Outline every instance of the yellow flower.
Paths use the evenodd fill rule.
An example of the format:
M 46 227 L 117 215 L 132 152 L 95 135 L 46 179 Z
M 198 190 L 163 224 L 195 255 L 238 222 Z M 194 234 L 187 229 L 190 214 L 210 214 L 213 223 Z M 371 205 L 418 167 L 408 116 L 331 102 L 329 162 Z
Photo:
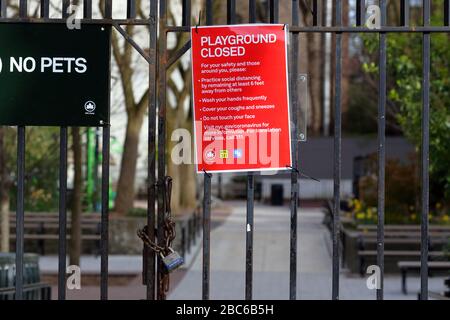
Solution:
M 450 219 L 450 217 L 448 215 L 444 215 L 443 217 L 442 215 L 442 221 L 444 222 L 448 222 Z
M 357 213 L 356 216 L 357 219 L 364 219 L 365 218 L 365 214 L 363 213 Z
M 437 202 L 439 203 L 436 203 L 436 208 L 438 209 L 442 208 L 442 207 L 441 203 Z

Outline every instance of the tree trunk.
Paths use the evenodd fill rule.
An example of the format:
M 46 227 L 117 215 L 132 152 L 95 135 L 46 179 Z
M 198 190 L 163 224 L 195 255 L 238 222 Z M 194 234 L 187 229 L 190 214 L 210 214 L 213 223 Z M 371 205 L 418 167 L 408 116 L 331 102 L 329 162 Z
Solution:
M 179 213 L 181 205 L 181 196 L 182 190 L 185 186 L 181 179 L 180 173 L 182 164 L 176 164 L 172 161 L 171 156 L 172 151 L 175 145 L 179 144 L 179 141 L 172 141 L 171 137 L 174 130 L 178 129 L 180 126 L 180 113 L 183 114 L 183 108 L 178 105 L 176 109 L 169 106 L 167 109 L 166 123 L 167 131 L 166 150 L 168 150 L 168 155 L 170 155 L 166 158 L 167 168 L 167 174 L 173 179 L 171 199 L 171 208 L 174 213 Z
M 78 127 L 73 127 L 72 130 L 72 146 L 74 162 L 74 181 L 73 194 L 71 206 L 72 206 L 71 219 L 71 227 L 70 250 L 70 264 L 80 266 L 81 246 L 81 226 L 82 204 L 82 190 L 83 186 L 82 175 L 82 151 L 80 131 Z
M 194 209 L 196 206 L 196 190 L 197 186 L 196 179 L 195 166 L 192 164 L 186 164 L 181 167 L 180 177 L 183 182 L 183 191 L 181 194 L 181 200 L 180 198 L 181 206 L 185 209 Z
M 350 41 L 350 37 L 349 33 L 343 33 L 342 38 L 342 80 L 341 78 L 342 94 L 341 98 L 342 112 L 343 114 L 347 112 L 349 105 L 349 93 L 351 70 L 351 64 L 349 50 Z M 345 26 L 349 24 L 349 2 L 344 0 L 343 5 L 343 14 L 342 21 Z
M 119 179 L 117 189 L 117 197 L 115 203 L 115 212 L 122 214 L 127 214 L 133 207 L 134 198 L 135 194 L 134 185 L 137 164 L 140 133 L 141 128 L 143 123 L 144 115 L 143 113 L 138 113 L 136 114 L 129 114 L 128 122 L 127 123 L 126 136 L 125 140 Z
M 0 218 L 1 230 L 0 228 L 1 236 L 0 242 L 1 240 L 0 252 L 9 252 L 10 241 L 9 240 L 9 197 L 7 185 L 8 184 L 7 179 L 6 158 L 5 154 L 4 137 L 4 128 L 0 126 Z
M 0 233 L 1 231 L 1 243 L 0 252 L 9 252 L 10 247 L 10 243 L 9 236 L 10 235 L 9 228 L 10 230 L 9 217 L 10 210 L 9 201 L 9 197 L 8 192 L 5 192 L 2 196 L 0 200 L 0 204 L 1 228 Z
M 182 189 L 184 190 L 185 186 L 184 182 L 181 178 L 181 167 L 185 165 L 181 164 L 181 165 L 176 164 L 169 158 L 167 161 L 167 173 L 173 180 L 171 198 L 171 209 L 174 214 L 180 213 L 181 204 L 180 200 L 181 200 Z M 173 144 L 168 144 L 172 146 L 168 150 L 173 150 Z
M 308 44 L 307 48 L 308 56 L 308 71 L 310 83 L 308 84 L 310 99 L 311 122 L 310 126 L 312 135 L 319 135 L 321 131 L 322 123 L 321 89 L 322 81 L 321 77 L 322 57 L 320 54 L 322 50 L 322 41 L 321 39 L 322 35 L 317 33 L 307 33 Z
M 335 92 L 336 94 L 335 86 L 336 64 L 336 34 L 333 33 L 331 39 L 331 49 L 330 62 L 331 60 L 330 67 L 331 65 L 330 74 L 330 85 L 329 89 L 330 95 L 330 124 L 329 122 L 330 133 L 334 131 L 335 116 Z M 331 14 L 332 26 L 336 26 L 336 19 L 335 14 L 336 6 L 334 1 L 332 1 L 330 11 L 331 9 Z
M 194 160 L 193 158 L 191 164 L 186 164 L 181 166 L 180 178 L 183 183 L 183 191 L 181 192 L 181 196 L 180 203 L 183 208 L 190 209 L 195 209 L 196 205 L 196 191 L 197 185 L 196 174 L 195 169 Z M 192 117 L 188 117 L 185 121 L 184 126 L 189 132 L 193 132 L 193 121 Z M 190 142 L 193 147 L 194 145 L 194 139 L 193 134 Z M 218 187 L 221 188 L 221 186 Z

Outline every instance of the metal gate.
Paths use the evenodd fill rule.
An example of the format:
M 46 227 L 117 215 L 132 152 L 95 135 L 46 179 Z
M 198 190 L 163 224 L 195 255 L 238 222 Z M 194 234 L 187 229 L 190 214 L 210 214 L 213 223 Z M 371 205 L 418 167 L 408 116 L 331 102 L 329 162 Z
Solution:
M 290 67 L 292 118 L 294 125 L 294 137 L 297 137 L 298 87 L 296 78 L 299 73 L 298 51 L 300 35 L 310 33 L 329 33 L 335 35 L 335 49 L 334 162 L 334 195 L 332 241 L 333 246 L 331 299 L 339 299 L 340 243 L 340 222 L 341 138 L 341 113 L 342 39 L 343 33 L 376 33 L 379 37 L 378 151 L 378 215 L 377 238 L 377 263 L 381 270 L 381 279 L 383 279 L 384 257 L 384 223 L 385 161 L 386 155 L 385 142 L 387 41 L 385 36 L 389 33 L 419 33 L 423 36 L 422 121 L 422 164 L 421 271 L 421 299 L 428 299 L 428 264 L 429 157 L 430 71 L 430 34 L 436 32 L 450 32 L 450 0 L 444 0 L 445 15 L 443 26 L 430 26 L 431 0 L 423 0 L 423 27 L 409 27 L 409 0 L 400 0 L 402 26 L 387 26 L 387 0 L 379 0 L 381 11 L 381 29 L 369 29 L 364 27 L 366 0 L 356 0 L 357 23 L 355 27 L 343 25 L 342 0 L 336 0 L 334 9 L 335 25 L 326 27 L 320 19 L 322 1 L 316 0 L 309 1 L 313 23 L 309 26 L 300 25 L 299 5 L 302 0 L 283 0 L 292 2 L 292 24 L 289 28 L 291 38 Z M 112 0 L 106 0 L 104 8 L 105 19 L 92 19 L 92 0 L 84 0 L 84 18 L 81 23 L 111 24 L 127 39 L 149 63 L 150 101 L 149 105 L 148 182 L 148 237 L 162 245 L 164 241 L 163 226 L 164 222 L 166 186 L 164 182 L 166 171 L 166 105 L 167 69 L 189 50 L 191 44 L 189 40 L 172 56 L 168 56 L 167 37 L 170 33 L 189 33 L 192 16 L 190 0 L 182 0 L 182 26 L 168 26 L 167 11 L 169 0 L 150 0 L 150 19 L 136 19 L 136 0 L 127 0 L 127 16 L 123 19 L 112 19 Z M 17 157 L 17 186 L 16 263 L 17 269 L 16 298 L 21 299 L 23 295 L 24 211 L 24 187 L 25 127 L 18 127 Z M 60 165 L 59 256 L 58 293 L 59 299 L 65 299 L 66 241 L 67 147 L 67 127 L 60 127 Z M 100 297 L 105 300 L 108 296 L 108 212 L 109 150 L 110 128 L 106 124 L 103 128 L 102 200 L 101 239 L 101 274 Z M 290 232 L 290 276 L 289 299 L 297 299 L 297 222 L 299 191 L 299 172 L 298 168 L 300 145 L 295 138 L 292 144 L 294 167 L 291 171 Z M 209 299 L 210 271 L 211 174 L 204 173 L 203 224 L 203 258 L 202 299 Z M 253 236 L 255 176 L 249 172 L 247 179 L 247 223 L 250 227 L 246 230 L 245 299 L 252 300 L 253 276 Z M 41 19 L 27 18 L 27 0 L 19 0 L 20 18 L 6 19 L 6 0 L 0 0 L 0 23 L 16 22 L 64 23 L 70 0 L 61 0 L 63 17 L 59 19 L 49 19 L 49 0 L 41 0 Z M 147 299 L 165 298 L 161 282 L 163 272 L 161 262 L 149 251 L 145 257 L 145 280 L 147 288 Z M 150 51 L 146 54 L 126 33 L 120 25 L 137 25 L 148 26 L 150 31 Z M 266 0 L 268 22 L 277 23 L 279 19 L 279 0 Z M 237 23 L 236 0 L 227 0 L 227 24 Z M 248 22 L 257 23 L 257 0 L 249 0 Z M 206 0 L 206 25 L 213 24 L 213 0 Z M 377 299 L 383 299 L 383 285 L 377 291 Z
M 367 0 L 355 0 L 356 26 L 344 26 L 343 21 L 343 1 L 339 0 L 334 1 L 334 26 L 326 26 L 321 18 L 324 0 L 282 0 L 282 2 L 291 2 L 291 14 L 292 24 L 288 27 L 291 35 L 290 70 L 291 103 L 292 109 L 293 137 L 297 137 L 299 104 L 297 75 L 299 75 L 299 36 L 309 33 L 329 33 L 335 35 L 334 124 L 334 191 L 332 231 L 332 286 L 331 299 L 339 300 L 340 244 L 340 201 L 341 179 L 341 147 L 342 111 L 341 107 L 342 47 L 343 33 L 377 33 L 379 38 L 379 82 L 378 107 L 378 190 L 377 263 L 381 271 L 381 288 L 377 290 L 377 299 L 383 299 L 384 255 L 384 223 L 386 144 L 387 56 L 386 34 L 391 33 L 420 33 L 423 38 L 422 111 L 421 188 L 421 290 L 420 295 L 421 299 L 428 299 L 428 252 L 429 242 L 428 238 L 429 186 L 429 129 L 430 107 L 430 35 L 437 32 L 450 32 L 450 0 L 445 0 L 443 5 L 444 19 L 442 26 L 431 26 L 431 0 L 423 0 L 423 26 L 413 27 L 409 26 L 410 0 L 399 0 L 401 5 L 401 26 L 387 26 L 387 0 L 378 0 L 381 11 L 381 27 L 377 29 L 370 29 L 365 26 Z M 297 297 L 297 223 L 299 191 L 299 153 L 301 145 L 298 140 L 293 140 L 292 147 L 294 167 L 291 171 L 290 230 L 290 266 L 289 297 L 294 301 Z M 166 84 L 165 69 L 190 48 L 189 40 L 173 57 L 167 57 L 166 44 L 166 37 L 161 36 L 159 40 L 159 139 L 160 152 L 159 159 L 159 180 L 163 177 L 165 160 L 162 151 L 164 136 L 164 124 L 166 96 L 165 88 Z M 211 174 L 204 173 L 203 225 L 203 258 L 202 299 L 209 299 L 210 277 L 210 226 L 211 204 Z M 254 198 L 255 182 L 253 173 L 247 173 L 247 217 L 245 283 L 245 298 L 251 301 L 253 284 L 253 244 Z M 183 22 L 181 26 L 168 26 L 167 21 L 166 8 L 168 1 L 160 0 L 160 35 L 171 33 L 190 32 L 191 0 L 183 0 Z M 267 14 L 266 21 L 273 23 L 279 23 L 280 0 L 268 0 L 264 2 Z M 300 25 L 300 2 L 304 2 L 309 7 L 313 25 Z M 236 24 L 236 0 L 227 0 L 227 24 Z M 257 23 L 257 0 L 249 0 L 248 23 Z M 213 24 L 213 8 L 214 0 L 206 0 L 206 25 Z

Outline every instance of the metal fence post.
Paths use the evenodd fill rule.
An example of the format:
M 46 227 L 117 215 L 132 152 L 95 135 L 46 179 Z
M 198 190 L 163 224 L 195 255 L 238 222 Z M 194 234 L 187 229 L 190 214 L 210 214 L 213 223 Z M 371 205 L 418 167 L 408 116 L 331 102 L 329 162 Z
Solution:
M 422 89 L 422 102 L 423 106 L 422 111 L 422 144 L 421 148 L 422 166 L 422 189 L 421 202 L 422 206 L 421 229 L 421 267 L 420 271 L 421 277 L 421 289 L 420 300 L 428 300 L 428 263 L 429 237 L 429 156 L 430 134 L 429 130 L 430 114 L 430 48 L 431 36 L 429 32 L 423 32 L 423 45 L 422 66 L 423 70 Z M 430 0 L 423 0 L 423 21 L 424 27 L 430 26 L 431 19 L 430 15 L 431 11 L 431 7 Z
M 340 256 L 339 248 L 340 234 L 340 191 L 341 169 L 341 119 L 342 115 L 341 108 L 341 86 L 342 64 L 342 32 L 336 32 L 336 45 L 335 52 L 336 56 L 335 87 L 335 104 L 334 127 L 334 203 L 333 216 L 332 239 L 333 244 L 332 269 L 332 300 L 339 300 L 339 276 L 340 268 L 339 264 Z M 342 0 L 336 0 L 335 5 L 335 17 L 337 27 L 342 25 Z

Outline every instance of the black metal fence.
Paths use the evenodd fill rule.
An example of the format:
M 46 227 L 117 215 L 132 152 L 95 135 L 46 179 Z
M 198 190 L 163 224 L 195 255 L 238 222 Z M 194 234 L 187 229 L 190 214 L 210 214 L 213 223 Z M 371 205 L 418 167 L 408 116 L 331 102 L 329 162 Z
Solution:
M 422 216 L 421 239 L 421 299 L 428 299 L 428 239 L 429 173 L 430 55 L 430 34 L 436 32 L 450 32 L 450 0 L 444 0 L 444 20 L 442 26 L 430 26 L 431 0 L 423 0 L 423 26 L 409 27 L 409 1 L 401 0 L 401 26 L 387 26 L 387 0 L 380 0 L 381 14 L 381 29 L 364 28 L 366 0 L 356 0 L 357 26 L 343 26 L 343 0 L 334 1 L 334 25 L 326 26 L 321 18 L 323 1 L 315 0 L 309 1 L 313 25 L 300 25 L 300 0 L 284 0 L 291 3 L 291 23 L 289 30 L 291 34 L 290 75 L 292 118 L 294 125 L 293 137 L 297 137 L 297 117 L 299 109 L 297 79 L 299 72 L 299 40 L 301 35 L 308 33 L 330 33 L 335 35 L 334 124 L 334 194 L 332 240 L 333 246 L 331 299 L 339 299 L 339 247 L 340 231 L 341 149 L 342 110 L 341 105 L 342 49 L 344 33 L 375 33 L 379 35 L 378 153 L 378 195 L 377 262 L 381 269 L 381 276 L 383 280 L 384 252 L 384 210 L 385 188 L 385 150 L 387 47 L 386 37 L 388 33 L 419 33 L 423 36 L 422 129 Z M 127 15 L 125 19 L 112 19 L 112 0 L 106 0 L 104 6 L 104 19 L 92 19 L 92 0 L 83 0 L 84 16 L 82 23 L 112 24 L 123 36 L 127 37 L 120 25 L 130 24 L 148 26 L 150 31 L 149 53 L 138 50 L 146 59 L 149 64 L 150 101 L 149 105 L 148 168 L 148 235 L 151 240 L 156 238 L 160 246 L 164 241 L 163 227 L 166 162 L 166 103 L 167 69 L 191 48 L 189 40 L 178 51 L 169 57 L 167 46 L 167 35 L 171 33 L 190 32 L 192 15 L 191 0 L 182 0 L 182 26 L 169 25 L 167 12 L 169 0 L 149 0 L 150 8 L 149 19 L 137 19 L 136 0 L 127 0 Z M 16 298 L 21 299 L 23 295 L 23 255 L 25 147 L 25 127 L 18 127 L 17 192 Z M 67 153 L 67 127 L 61 127 L 60 136 L 59 281 L 59 299 L 65 299 L 66 239 Z M 103 131 L 102 199 L 101 240 L 101 299 L 108 299 L 108 218 L 109 142 L 110 136 L 109 125 L 104 125 Z M 290 276 L 289 299 L 297 299 L 297 222 L 299 192 L 298 167 L 300 144 L 295 138 L 292 145 L 294 167 L 291 171 L 290 232 Z M 210 263 L 211 174 L 204 174 L 203 226 L 203 256 L 202 299 L 209 299 L 210 277 Z M 249 172 L 247 180 L 247 210 L 245 283 L 245 299 L 252 299 L 253 271 L 254 174 Z M 59 19 L 49 19 L 49 0 L 41 0 L 41 19 L 28 19 L 27 14 L 27 0 L 19 0 L 19 18 L 6 19 L 6 0 L 0 0 L 0 23 L 16 22 L 63 23 L 71 0 L 61 0 L 63 16 Z M 148 252 L 146 259 L 147 300 L 164 297 L 161 286 L 155 285 L 160 282 L 163 273 L 161 262 L 156 263 L 155 254 Z M 265 1 L 268 22 L 275 23 L 279 21 L 279 0 Z M 227 24 L 237 23 L 236 0 L 227 0 Z M 248 22 L 257 23 L 257 0 L 249 0 Z M 213 25 L 213 0 L 206 0 L 206 25 Z M 377 291 L 377 299 L 383 299 L 383 284 Z M 127 40 L 138 49 L 131 39 Z
M 333 251 L 332 256 L 332 288 L 331 297 L 335 300 L 339 299 L 340 247 L 340 223 L 341 159 L 342 107 L 341 103 L 342 83 L 342 49 L 344 33 L 376 33 L 379 37 L 379 83 L 378 106 L 378 215 L 377 238 L 377 263 L 381 271 L 381 288 L 377 290 L 377 299 L 383 299 L 384 288 L 383 284 L 384 270 L 384 227 L 386 143 L 387 57 L 387 33 L 420 33 L 423 38 L 422 113 L 422 143 L 421 154 L 422 162 L 421 175 L 422 179 L 421 200 L 421 299 L 428 299 L 428 222 L 429 200 L 429 126 L 430 104 L 430 34 L 438 32 L 450 32 L 450 1 L 445 0 L 443 4 L 444 18 L 442 26 L 430 26 L 431 0 L 423 0 L 423 26 L 409 27 L 410 0 L 400 0 L 401 13 L 401 26 L 387 26 L 387 0 L 378 0 L 381 11 L 381 27 L 377 29 L 370 29 L 365 26 L 367 0 L 356 0 L 354 9 L 356 13 L 356 26 L 343 25 L 343 1 L 339 0 L 333 1 L 334 25 L 327 25 L 321 20 L 324 1 L 285 0 L 291 3 L 291 24 L 289 28 L 291 35 L 290 69 L 292 117 L 294 125 L 293 137 L 297 137 L 297 117 L 299 109 L 297 79 L 299 72 L 299 36 L 308 33 L 330 33 L 335 35 L 334 124 L 334 190 L 332 234 Z M 292 145 L 294 167 L 291 172 L 291 197 L 290 208 L 291 214 L 290 243 L 290 276 L 289 295 L 290 299 L 297 299 L 297 221 L 299 192 L 298 173 L 300 143 L 295 138 Z M 254 174 L 249 172 L 247 182 L 247 230 L 246 234 L 245 299 L 252 299 L 253 278 L 252 276 L 253 264 Z M 204 174 L 203 226 L 203 299 L 209 299 L 210 273 L 209 265 L 211 201 L 211 174 Z M 191 1 L 183 0 L 183 26 L 168 26 L 166 12 L 167 1 L 160 0 L 160 26 L 162 34 L 172 32 L 190 32 Z M 162 64 L 167 60 L 165 48 L 165 38 L 161 37 L 159 50 L 160 72 L 159 85 L 160 129 L 164 129 L 165 84 L 166 80 L 162 73 Z M 268 22 L 275 23 L 279 22 L 280 0 L 266 0 L 265 3 Z M 305 2 L 312 16 L 312 25 L 300 25 L 300 2 Z M 227 0 L 227 24 L 236 24 L 236 0 Z M 255 23 L 257 19 L 257 0 L 249 0 L 248 23 Z M 213 0 L 206 0 L 206 25 L 213 24 Z M 188 42 L 176 56 L 178 57 L 189 48 Z M 164 168 L 164 159 L 160 158 L 160 169 Z
M 20 125 L 17 129 L 17 199 L 16 222 L 16 255 L 15 298 L 19 300 L 23 299 L 25 289 L 23 281 L 24 259 L 24 195 L 25 173 L 25 153 L 26 143 L 25 139 L 26 127 Z M 67 165 L 68 143 L 68 127 L 60 127 L 59 202 L 59 243 L 58 255 L 59 259 L 58 272 L 58 298 L 62 300 L 66 298 L 66 263 L 67 245 L 66 241 L 67 231 Z M 109 204 L 109 159 L 110 124 L 105 124 L 102 128 L 103 132 L 102 145 L 101 224 L 101 264 L 100 299 L 107 299 L 108 295 L 108 226 Z M 137 19 L 135 1 L 127 0 L 127 19 L 112 19 L 112 0 L 104 0 L 103 19 L 93 19 L 93 0 L 81 0 L 76 2 L 72 0 L 72 4 L 83 4 L 83 15 L 82 24 L 109 24 L 122 31 L 120 25 L 136 25 L 151 26 L 151 42 L 153 46 L 153 57 L 155 57 L 156 39 L 156 1 L 151 1 L 152 12 L 149 19 Z M 40 0 L 40 18 L 28 16 L 30 0 L 19 0 L 19 13 L 17 17 L 8 18 L 7 0 L 0 0 L 0 23 L 65 23 L 69 14 L 68 10 L 71 4 L 71 0 L 61 0 L 61 8 L 62 16 L 58 19 L 50 18 L 50 0 Z M 154 83 L 155 73 L 150 66 L 150 83 Z M 154 115 L 155 104 L 150 106 L 150 114 Z M 149 145 L 150 149 L 154 151 L 154 145 Z M 153 124 L 155 118 L 153 115 Z

